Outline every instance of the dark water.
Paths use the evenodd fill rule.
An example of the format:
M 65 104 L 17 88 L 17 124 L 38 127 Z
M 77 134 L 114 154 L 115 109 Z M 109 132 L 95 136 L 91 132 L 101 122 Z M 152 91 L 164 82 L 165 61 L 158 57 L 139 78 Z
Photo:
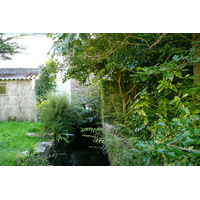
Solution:
M 54 150 L 53 151 L 53 155 L 51 159 L 50 160 L 51 164 L 55 166 L 109 166 L 109 163 L 108 158 L 106 153 L 102 151 L 99 146 L 92 141 L 92 138 L 88 138 L 81 135 L 83 134 L 74 134 L 74 136 L 70 136 L 69 138 L 69 142 L 67 145 L 64 141 L 56 145 Z

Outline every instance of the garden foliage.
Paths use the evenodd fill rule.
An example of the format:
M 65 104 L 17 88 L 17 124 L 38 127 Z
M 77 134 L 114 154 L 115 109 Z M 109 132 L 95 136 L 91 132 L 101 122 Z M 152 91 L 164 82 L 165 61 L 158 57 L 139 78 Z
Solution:
M 41 70 L 41 73 L 39 78 L 36 82 L 36 91 L 37 101 L 40 102 L 44 100 L 45 100 L 45 98 L 46 94 L 50 92 L 50 91 L 54 91 L 56 87 L 56 81 L 55 83 L 57 73 L 57 69 L 58 65 L 53 59 L 49 59 L 45 64 L 39 66 Z
M 77 110 L 75 110 L 75 108 L 71 106 L 66 96 L 67 95 L 56 95 L 52 93 L 46 96 L 46 100 L 42 101 L 38 106 L 39 110 L 39 118 L 42 123 L 45 132 L 55 133 L 54 134 L 55 140 L 59 140 L 62 139 L 62 135 L 68 133 L 72 133 L 74 129 L 75 123 L 76 125 L 77 115 Z
M 133 76 L 147 80 L 152 79 L 157 80 L 152 88 L 150 84 L 139 93 L 135 100 L 130 106 L 128 116 L 128 122 L 126 127 L 129 127 L 128 135 L 129 135 L 133 142 L 133 146 L 132 150 L 133 154 L 133 159 L 139 160 L 143 160 L 145 165 L 153 164 L 154 165 L 199 165 L 200 148 L 199 143 L 200 129 L 199 116 L 200 110 L 199 97 L 198 93 L 200 89 L 198 85 L 193 85 L 194 76 L 191 76 L 189 66 L 193 60 L 189 57 L 174 56 L 172 60 L 159 66 L 144 68 L 138 68 L 138 74 Z
M 58 141 L 64 139 L 67 141 L 66 136 L 67 133 L 72 134 L 80 132 L 81 128 L 92 127 L 97 127 L 97 124 L 100 123 L 100 115 L 98 107 L 98 104 L 94 103 L 97 101 L 96 98 L 90 97 L 86 98 L 83 102 L 73 98 L 73 101 L 69 102 L 69 97 L 63 94 L 58 95 L 58 94 L 51 93 L 46 96 L 46 100 L 42 101 L 38 106 L 39 112 L 39 118 L 42 123 L 45 132 L 49 132 L 54 133 L 54 139 Z M 85 104 L 81 104 L 84 102 Z
M 101 102 L 101 111 L 104 122 L 111 123 L 117 128 L 109 132 L 103 141 L 107 147 L 108 153 L 114 155 L 112 159 L 116 165 L 200 165 L 200 148 L 199 144 L 200 128 L 199 119 L 200 109 L 199 105 L 200 99 L 199 93 L 200 85 L 197 80 L 199 80 L 198 74 L 193 74 L 193 66 L 198 66 L 200 60 L 198 56 L 195 44 L 199 44 L 199 40 L 194 42 L 192 34 L 102 34 L 88 34 L 60 34 L 55 37 L 54 54 L 64 56 L 69 65 L 69 69 L 66 75 L 66 78 L 72 77 L 84 83 L 92 72 L 99 83 Z

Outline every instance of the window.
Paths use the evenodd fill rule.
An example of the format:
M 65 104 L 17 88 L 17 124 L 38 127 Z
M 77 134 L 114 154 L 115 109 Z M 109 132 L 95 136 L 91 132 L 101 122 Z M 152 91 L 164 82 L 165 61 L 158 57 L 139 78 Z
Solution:
M 6 83 L 0 83 L 0 95 L 6 95 Z

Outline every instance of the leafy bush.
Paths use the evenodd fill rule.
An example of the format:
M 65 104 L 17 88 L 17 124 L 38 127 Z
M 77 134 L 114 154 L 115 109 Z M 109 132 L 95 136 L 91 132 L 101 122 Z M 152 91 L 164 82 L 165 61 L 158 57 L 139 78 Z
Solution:
M 49 92 L 54 90 L 56 86 L 56 82 L 55 82 L 57 71 L 58 64 L 54 61 L 54 60 L 50 59 L 45 64 L 40 66 L 41 70 L 41 74 L 39 78 L 36 82 L 36 90 L 37 100 L 40 102 L 46 99 L 46 94 Z
M 38 106 L 40 114 L 39 118 L 41 121 L 43 125 L 44 131 L 54 133 L 55 139 L 58 140 L 61 136 L 63 132 L 72 133 L 73 133 L 78 117 L 77 111 L 78 111 L 75 107 L 70 104 L 66 95 L 60 95 L 50 94 L 47 96 L 47 100 L 45 100 L 39 105 Z
M 91 105 L 90 106 L 87 110 L 84 105 L 83 105 L 79 102 L 75 101 L 70 103 L 66 95 L 60 95 L 50 94 L 45 98 L 47 99 L 43 101 L 38 105 L 39 111 L 39 118 L 42 123 L 45 132 L 50 132 L 54 133 L 55 139 L 58 140 L 65 138 L 67 132 L 68 133 L 73 133 L 78 132 L 82 129 L 80 128 L 91 127 L 96 127 L 100 119 L 99 116 L 98 112 L 93 109 L 91 103 L 87 105 Z
M 118 132 L 117 130 L 114 130 L 110 131 L 104 131 L 104 137 L 103 142 L 106 150 L 109 156 L 109 159 L 111 163 L 111 165 L 116 166 L 132 166 L 136 165 L 135 161 L 131 158 L 132 154 L 130 150 L 132 146 L 131 147 L 131 143 L 129 143 L 128 138 L 124 137 L 121 135 L 117 134 Z
M 193 85 L 193 80 L 195 77 L 191 76 L 189 70 L 187 61 L 190 57 L 184 57 L 174 56 L 172 61 L 163 64 L 155 67 L 151 67 L 139 68 L 136 76 L 145 78 L 146 81 L 153 78 L 158 81 L 154 83 L 153 87 L 150 85 L 138 94 L 137 97 L 130 107 L 128 126 L 130 131 L 128 132 L 129 136 L 133 139 L 132 158 L 137 161 L 142 159 L 146 166 L 147 165 L 200 165 L 200 144 L 199 140 L 200 132 L 200 124 L 199 120 L 200 106 L 198 93 L 200 89 L 199 85 Z
M 194 85 L 193 80 L 197 78 L 192 76 L 190 67 L 193 62 L 191 56 L 174 56 L 173 60 L 164 63 L 158 66 L 141 68 L 141 67 L 136 68 L 137 72 L 133 75 L 138 81 L 142 83 L 139 91 L 130 105 L 126 118 L 126 124 L 117 124 L 115 129 L 108 132 L 105 136 L 104 143 L 113 164 L 122 166 L 131 165 L 143 166 L 148 165 L 164 165 L 193 166 L 200 165 L 200 116 L 200 98 L 199 94 L 200 88 L 198 84 Z
M 50 164 L 47 158 L 46 158 L 42 156 L 38 153 L 33 150 L 35 149 L 31 149 L 29 150 L 27 155 L 22 155 L 18 156 L 17 161 L 16 159 L 17 166 L 49 166 Z

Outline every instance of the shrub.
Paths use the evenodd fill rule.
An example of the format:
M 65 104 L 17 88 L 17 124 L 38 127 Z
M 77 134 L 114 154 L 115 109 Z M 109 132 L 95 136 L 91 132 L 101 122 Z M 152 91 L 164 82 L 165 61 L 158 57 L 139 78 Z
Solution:
M 62 95 L 48 94 L 47 99 L 42 102 L 38 105 L 39 111 L 39 118 L 43 125 L 43 126 L 45 132 L 50 132 L 54 133 L 55 138 L 58 140 L 63 132 L 71 133 L 74 131 L 78 116 L 77 113 L 77 109 L 69 103 L 68 99 L 66 95 Z
M 43 65 L 39 66 L 41 70 L 41 74 L 39 78 L 36 82 L 36 91 L 37 101 L 41 102 L 42 101 L 46 99 L 46 94 L 51 91 L 54 91 L 56 87 L 56 81 L 57 69 L 58 65 L 54 60 L 50 59 Z
M 107 152 L 109 156 L 109 159 L 111 163 L 111 165 L 116 166 L 131 166 L 136 165 L 134 161 L 131 156 L 132 155 L 130 150 L 132 146 L 131 145 L 128 140 L 129 139 L 116 134 L 116 130 L 112 131 L 114 130 L 107 132 L 106 130 L 104 133 L 104 137 L 103 142 Z
M 44 131 L 46 132 L 50 132 L 54 133 L 55 139 L 58 140 L 62 139 L 63 134 L 66 135 L 66 133 L 73 133 L 77 131 L 80 132 L 81 128 L 90 127 L 96 127 L 96 125 L 99 121 L 100 120 L 99 116 L 95 111 L 90 108 L 91 109 L 86 109 L 85 106 L 76 101 L 70 103 L 66 95 L 56 95 L 51 93 L 45 98 L 47 99 L 43 101 L 37 106 L 39 110 L 39 118 L 42 123 Z
M 187 63 L 181 64 L 177 61 L 185 58 L 174 56 L 174 60 L 155 67 L 147 67 L 138 69 L 138 73 L 136 76 L 145 78 L 150 81 L 153 77 L 156 81 L 151 87 L 150 83 L 142 92 L 138 93 L 137 97 L 130 107 L 128 124 L 129 130 L 129 136 L 133 138 L 132 158 L 136 161 L 142 160 L 145 165 L 200 165 L 200 148 L 199 144 L 200 128 L 199 117 L 200 99 L 198 95 L 200 87 L 197 85 L 193 85 L 193 80 L 195 77 L 191 76 Z
M 17 158 L 16 163 L 17 166 L 50 166 L 50 164 L 47 158 L 42 156 L 38 153 L 33 150 L 35 149 L 31 149 L 29 150 L 27 155 L 21 155 Z

